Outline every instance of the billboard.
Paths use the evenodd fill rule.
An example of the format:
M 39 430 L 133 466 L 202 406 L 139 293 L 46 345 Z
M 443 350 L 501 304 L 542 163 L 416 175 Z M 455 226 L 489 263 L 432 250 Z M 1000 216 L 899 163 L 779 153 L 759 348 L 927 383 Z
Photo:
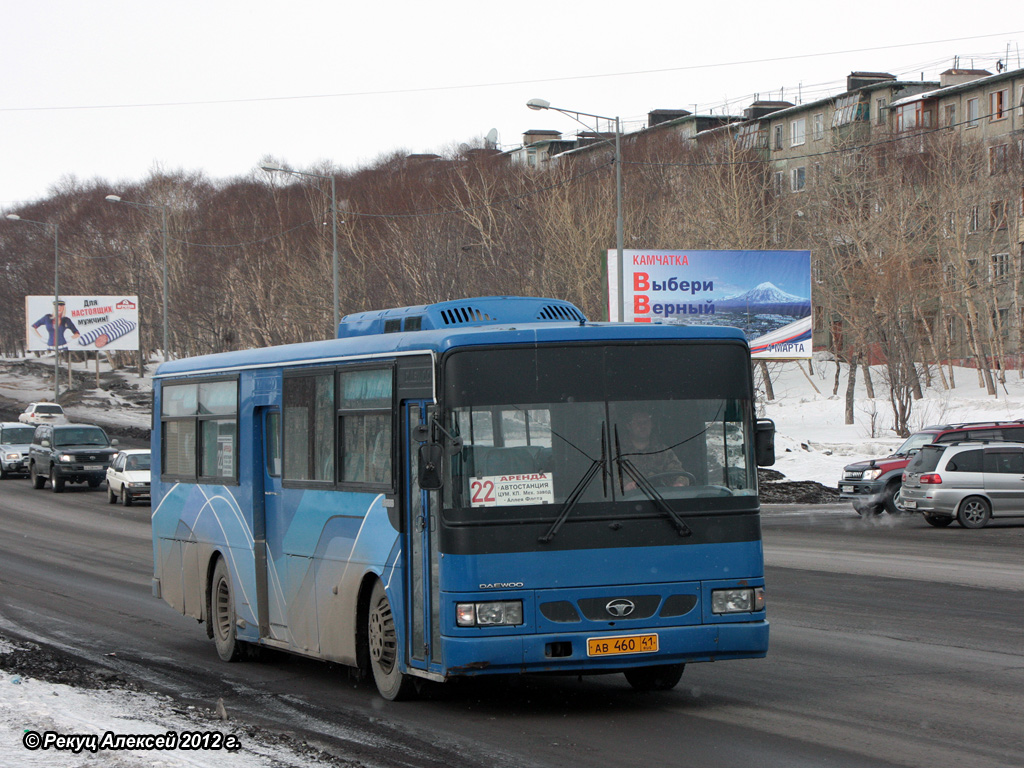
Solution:
M 61 350 L 83 351 L 92 350 L 139 350 L 138 300 L 136 296 L 58 296 L 58 322 L 54 322 L 54 296 L 26 296 L 25 301 L 27 350 L 32 351 L 53 350 L 55 334 L 57 344 Z
M 727 250 L 719 251 L 623 250 L 623 264 L 619 266 L 617 251 L 608 250 L 609 318 L 614 321 L 727 326 L 739 327 L 745 333 L 755 359 L 799 359 L 811 357 L 811 288 L 810 251 L 762 251 Z M 620 313 L 619 268 L 622 272 L 623 299 Z

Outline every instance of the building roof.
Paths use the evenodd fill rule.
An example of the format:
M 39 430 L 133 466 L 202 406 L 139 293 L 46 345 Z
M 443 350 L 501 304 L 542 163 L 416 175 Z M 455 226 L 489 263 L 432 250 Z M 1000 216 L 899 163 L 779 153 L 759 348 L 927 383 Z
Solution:
M 966 82 L 938 88 L 925 92 L 902 98 L 891 103 L 889 107 L 899 107 L 910 103 L 953 95 L 966 91 L 984 87 L 1002 81 L 1024 76 L 1024 68 L 1012 70 L 985 77 L 981 77 Z

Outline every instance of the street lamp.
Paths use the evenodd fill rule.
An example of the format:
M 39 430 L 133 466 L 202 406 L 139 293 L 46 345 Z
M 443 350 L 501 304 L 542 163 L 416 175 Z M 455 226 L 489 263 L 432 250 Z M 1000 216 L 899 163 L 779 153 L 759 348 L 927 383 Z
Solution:
M 333 174 L 329 176 L 286 168 L 279 164 L 269 162 L 260 165 L 261 169 L 268 172 L 277 172 L 310 177 L 330 181 L 331 189 L 332 237 L 333 246 L 332 251 L 333 314 L 333 326 L 331 338 L 336 338 L 340 322 L 339 311 L 339 267 L 338 254 L 336 180 Z
M 164 359 L 168 359 L 169 352 L 168 341 L 168 273 L 167 250 L 168 241 L 167 224 L 167 206 L 162 204 L 143 203 L 123 200 L 119 195 L 109 194 L 104 199 L 111 203 L 121 203 L 131 206 L 147 208 L 159 208 L 161 212 L 162 227 L 161 231 L 162 239 L 162 254 L 163 260 L 162 269 L 162 344 Z
M 550 109 L 566 115 L 585 127 L 590 128 L 579 119 L 581 115 L 601 120 L 614 121 L 615 128 L 614 141 L 614 157 L 616 192 L 616 243 L 618 263 L 617 277 L 619 320 L 625 321 L 624 272 L 625 266 L 623 262 L 623 235 L 622 182 L 621 169 L 622 163 L 620 139 L 621 135 L 620 118 L 600 115 L 555 107 L 544 99 L 534 98 L 527 102 L 527 107 L 537 111 Z
M 44 228 L 52 225 L 54 236 L 54 297 L 52 338 L 54 351 L 54 402 L 58 402 L 59 396 L 59 346 L 61 318 L 59 316 L 59 231 L 57 223 L 49 223 L 23 218 L 16 214 L 7 214 L 6 218 L 13 221 L 21 221 L 38 225 Z M 70 358 L 69 360 L 69 376 L 70 374 Z

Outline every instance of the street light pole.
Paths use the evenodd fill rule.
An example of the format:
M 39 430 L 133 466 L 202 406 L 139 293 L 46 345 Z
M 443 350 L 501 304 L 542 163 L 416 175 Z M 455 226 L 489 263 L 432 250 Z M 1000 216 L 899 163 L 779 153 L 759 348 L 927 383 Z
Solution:
M 169 354 L 168 339 L 168 253 L 167 206 L 162 204 L 143 203 L 123 200 L 119 195 L 110 194 L 105 197 L 106 201 L 113 203 L 121 203 L 131 206 L 149 208 L 159 208 L 161 212 L 162 266 L 162 343 L 164 359 L 168 359 Z
M 585 116 L 601 120 L 614 121 L 615 128 L 614 143 L 615 186 L 616 194 L 616 244 L 618 264 L 617 275 L 618 305 L 619 321 L 625 321 L 624 275 L 625 267 L 623 262 L 624 236 L 622 178 L 621 171 L 622 162 L 621 147 L 621 125 L 619 116 L 612 117 L 561 108 L 552 105 L 544 99 L 535 98 L 527 101 L 527 107 L 533 110 L 553 110 L 564 114 L 589 129 L 578 117 Z
M 25 219 L 16 214 L 7 214 L 8 219 L 14 221 L 21 221 L 38 225 L 42 227 L 52 226 L 54 234 L 54 292 L 53 315 L 53 329 L 52 333 L 54 353 L 54 403 L 59 402 L 59 344 L 61 319 L 59 315 L 59 228 L 57 223 L 48 223 L 29 219 Z M 69 376 L 70 374 L 70 357 L 69 359 Z
M 336 179 L 333 174 L 329 176 L 286 168 L 278 164 L 266 163 L 260 166 L 262 170 L 273 173 L 277 172 L 310 177 L 330 181 L 331 189 L 332 243 L 332 273 L 333 295 L 333 326 L 330 338 L 336 338 L 340 322 L 339 311 L 339 269 L 338 246 L 337 217 Z

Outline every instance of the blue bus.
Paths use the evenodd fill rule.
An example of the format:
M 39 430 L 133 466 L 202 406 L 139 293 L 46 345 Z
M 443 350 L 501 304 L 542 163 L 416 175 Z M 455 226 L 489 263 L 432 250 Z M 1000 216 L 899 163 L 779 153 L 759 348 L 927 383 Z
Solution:
M 423 682 L 482 675 L 536 673 L 621 673 L 637 689 L 668 690 L 678 683 L 686 663 L 766 656 L 768 641 L 756 467 L 774 462 L 774 425 L 756 417 L 749 348 L 741 332 L 732 328 L 591 322 L 568 301 L 524 297 L 487 297 L 347 315 L 334 339 L 170 361 L 158 367 L 154 388 L 152 515 L 155 596 L 205 625 L 221 659 L 233 661 L 266 647 L 356 667 L 371 675 L 384 699 L 413 697 Z

